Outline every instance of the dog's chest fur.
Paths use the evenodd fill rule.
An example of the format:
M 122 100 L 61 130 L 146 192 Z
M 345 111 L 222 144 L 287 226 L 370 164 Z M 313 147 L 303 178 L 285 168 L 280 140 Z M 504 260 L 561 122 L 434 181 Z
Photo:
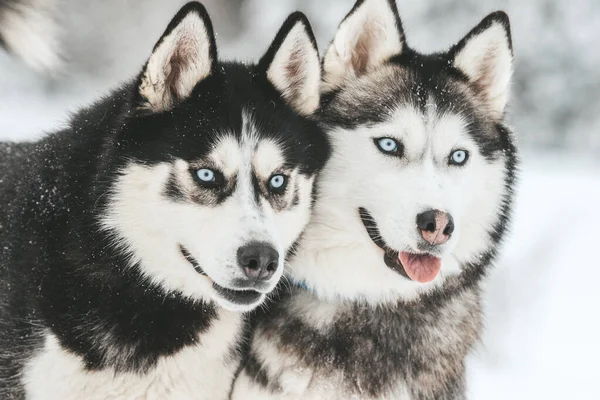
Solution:
M 197 344 L 187 346 L 170 356 L 161 356 L 154 367 L 143 373 L 117 373 L 112 369 L 87 371 L 84 367 L 81 358 L 65 351 L 60 345 L 54 335 L 46 334 L 44 347 L 27 364 L 22 377 L 28 400 L 107 400 L 178 400 L 227 399 L 232 381 L 240 362 L 234 350 L 236 344 L 241 338 L 243 321 L 239 315 L 232 312 L 221 311 L 211 327 L 200 336 Z
M 465 356 L 477 340 L 481 322 L 479 296 L 475 288 L 457 292 L 437 293 L 420 302 L 377 307 L 348 303 L 329 303 L 318 300 L 310 293 L 298 291 L 283 301 L 265 319 L 259 320 L 252 352 L 245 372 L 255 381 L 273 394 L 283 387 L 297 391 L 298 398 L 417 399 L 460 399 L 464 388 L 464 364 Z

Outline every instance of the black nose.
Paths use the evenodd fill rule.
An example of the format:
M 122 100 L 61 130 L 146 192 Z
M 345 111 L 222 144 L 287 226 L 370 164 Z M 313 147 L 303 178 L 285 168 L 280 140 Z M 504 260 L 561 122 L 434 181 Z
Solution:
M 272 246 L 266 243 L 251 243 L 239 248 L 237 254 L 238 264 L 248 278 L 265 281 L 270 279 L 276 271 L 278 266 L 279 254 Z
M 417 215 L 416 223 L 419 231 L 423 239 L 432 245 L 440 245 L 448 241 L 454 230 L 454 225 L 452 216 L 450 214 L 437 210 L 429 210 Z

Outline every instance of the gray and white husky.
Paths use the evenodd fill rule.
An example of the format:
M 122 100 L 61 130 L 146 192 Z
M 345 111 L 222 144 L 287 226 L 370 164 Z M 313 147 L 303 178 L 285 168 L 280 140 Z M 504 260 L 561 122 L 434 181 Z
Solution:
M 323 97 L 320 118 L 332 142 L 333 152 L 317 185 L 317 202 L 310 222 L 290 263 L 291 290 L 284 291 L 268 311 L 257 316 L 248 360 L 234 387 L 233 399 L 433 399 L 462 399 L 465 395 L 465 358 L 478 339 L 482 323 L 480 302 L 481 282 L 497 254 L 509 220 L 515 177 L 516 153 L 514 139 L 504 120 L 513 60 L 508 16 L 502 12 L 493 12 L 447 52 L 423 55 L 408 47 L 394 0 L 359 0 L 341 24 L 323 60 Z
M 326 136 L 311 117 L 319 105 L 320 61 L 312 32 L 305 16 L 296 12 L 287 19 L 263 58 L 255 65 L 219 61 L 211 22 L 203 5 L 189 2 L 172 20 L 137 77 L 95 104 L 77 113 L 67 128 L 33 143 L 0 143 L 0 398 L 14 400 L 171 400 L 226 399 L 240 364 L 245 322 L 242 312 L 258 307 L 282 275 L 284 259 L 309 220 L 315 176 L 325 162 L 329 148 Z

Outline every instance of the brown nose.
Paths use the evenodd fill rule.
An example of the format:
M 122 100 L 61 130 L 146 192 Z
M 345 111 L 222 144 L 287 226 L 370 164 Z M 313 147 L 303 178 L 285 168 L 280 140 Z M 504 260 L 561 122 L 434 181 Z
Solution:
M 432 245 L 440 245 L 448 241 L 454 230 L 454 225 L 452 216 L 450 214 L 437 210 L 429 210 L 422 213 L 418 214 L 416 220 L 419 231 L 423 239 Z

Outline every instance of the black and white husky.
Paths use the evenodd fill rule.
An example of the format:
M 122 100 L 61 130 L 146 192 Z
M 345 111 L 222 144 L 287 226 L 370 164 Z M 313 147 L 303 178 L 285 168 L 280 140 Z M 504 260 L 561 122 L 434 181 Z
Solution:
M 240 358 L 239 350 L 245 324 L 241 312 L 257 307 L 281 277 L 284 258 L 309 220 L 314 176 L 327 160 L 328 140 L 310 116 L 319 106 L 320 62 L 313 35 L 305 16 L 292 13 L 257 66 L 219 62 L 211 23 L 203 5 L 190 2 L 176 15 L 157 44 L 138 78 L 74 117 L 69 128 L 49 135 L 38 142 L 0 145 L 0 399 L 54 400 L 147 399 L 227 399 Z
M 412 399 L 463 399 L 465 395 L 465 357 L 478 339 L 482 323 L 480 303 L 481 280 L 497 254 L 509 218 L 515 175 L 516 153 L 513 136 L 503 121 L 512 66 L 512 52 L 508 17 L 502 11 L 491 14 L 446 53 L 423 55 L 408 47 L 394 0 L 359 0 L 341 24 L 324 58 L 322 121 L 334 149 L 317 185 L 317 203 L 308 226 L 291 261 L 290 279 L 297 284 L 274 304 L 266 315 L 259 315 L 247 363 L 235 385 L 233 399 Z

